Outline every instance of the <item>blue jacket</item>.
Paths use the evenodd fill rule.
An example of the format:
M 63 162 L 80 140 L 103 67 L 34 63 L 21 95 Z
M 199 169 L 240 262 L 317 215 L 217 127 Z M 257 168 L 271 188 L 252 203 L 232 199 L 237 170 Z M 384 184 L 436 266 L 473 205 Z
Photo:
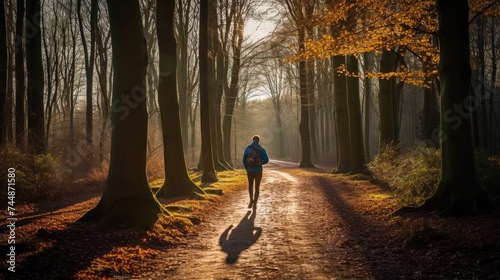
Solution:
M 248 164 L 247 159 L 250 152 L 254 147 L 258 147 L 261 151 L 262 160 L 262 164 L 264 164 L 268 163 L 269 159 L 267 154 L 265 150 L 262 146 L 259 145 L 259 142 L 255 141 L 247 147 L 244 151 L 243 158 L 243 163 L 246 170 L 246 171 L 255 172 L 260 172 L 264 171 L 262 166 L 258 167 L 250 167 Z

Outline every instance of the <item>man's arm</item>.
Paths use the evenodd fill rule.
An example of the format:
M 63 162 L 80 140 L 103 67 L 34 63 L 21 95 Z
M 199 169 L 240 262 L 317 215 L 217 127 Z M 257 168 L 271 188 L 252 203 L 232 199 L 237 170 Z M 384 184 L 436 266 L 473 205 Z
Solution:
M 268 163 L 269 159 L 266 151 L 263 147 L 261 151 L 262 153 L 262 164 L 264 164 Z
M 246 148 L 244 151 L 244 153 L 242 158 L 243 164 L 243 165 L 245 168 L 246 169 L 247 169 L 248 161 L 247 163 L 248 153 Z

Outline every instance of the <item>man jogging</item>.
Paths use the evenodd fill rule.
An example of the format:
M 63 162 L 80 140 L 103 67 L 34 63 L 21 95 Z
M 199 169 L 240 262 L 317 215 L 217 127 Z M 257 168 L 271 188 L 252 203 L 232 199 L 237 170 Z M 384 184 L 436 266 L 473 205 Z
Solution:
M 254 135 L 252 139 L 254 141 L 245 149 L 243 157 L 243 163 L 245 168 L 247 172 L 248 184 L 249 188 L 250 202 L 248 208 L 252 208 L 256 209 L 257 202 L 259 195 L 259 189 L 262 177 L 262 173 L 263 169 L 262 165 L 268 163 L 269 159 L 267 154 L 264 148 L 259 144 L 260 140 L 260 136 Z M 254 182 L 255 184 L 255 193 L 254 190 Z

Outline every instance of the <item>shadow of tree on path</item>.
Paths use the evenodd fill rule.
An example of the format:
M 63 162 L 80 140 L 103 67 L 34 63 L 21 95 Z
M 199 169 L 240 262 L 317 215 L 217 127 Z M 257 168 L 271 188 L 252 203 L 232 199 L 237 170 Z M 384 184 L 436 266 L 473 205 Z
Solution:
M 221 235 L 219 241 L 219 245 L 221 246 L 221 250 L 227 253 L 226 263 L 231 264 L 236 263 L 241 253 L 245 250 L 252 246 L 259 238 L 261 236 L 262 230 L 260 227 L 255 227 L 254 223 L 256 216 L 256 211 L 247 211 L 246 215 L 243 218 L 235 228 L 231 224 Z
M 391 240 L 382 232 L 384 229 L 377 226 L 376 222 L 371 220 L 371 215 L 357 211 L 348 200 L 348 197 L 356 197 L 359 195 L 354 192 L 353 186 L 343 182 L 329 180 L 323 177 L 315 177 L 315 184 L 324 194 L 331 208 L 326 210 L 336 214 L 342 221 L 343 228 L 346 232 L 346 239 L 341 246 L 348 249 L 351 253 L 349 254 L 351 258 L 356 259 L 363 264 L 369 273 L 368 275 L 360 275 L 360 277 L 364 277 L 383 280 L 388 279 L 410 279 L 413 277 L 412 272 L 401 266 L 401 260 L 398 253 L 401 248 L 390 246 Z

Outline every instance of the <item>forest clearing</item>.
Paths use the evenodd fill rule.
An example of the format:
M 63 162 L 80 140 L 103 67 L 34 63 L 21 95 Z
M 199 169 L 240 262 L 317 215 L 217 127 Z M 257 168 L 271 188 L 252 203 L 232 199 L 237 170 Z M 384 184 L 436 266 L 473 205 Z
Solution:
M 76 186 L 79 190 L 71 195 L 36 208 L 22 208 L 18 221 L 18 264 L 16 279 L 249 279 L 497 279 L 500 275 L 500 221 L 498 212 L 477 217 L 444 218 L 434 212 L 391 215 L 399 207 L 388 188 L 375 185 L 364 177 L 329 175 L 324 168 L 300 169 L 293 167 L 284 167 L 278 162 L 265 171 L 259 205 L 255 210 L 247 209 L 246 179 L 241 170 L 225 172 L 217 186 L 226 191 L 226 195 L 203 201 L 183 200 L 172 202 L 166 206 L 181 205 L 189 210 L 189 214 L 197 217 L 202 222 L 192 226 L 173 220 L 163 221 L 165 228 L 156 228 L 149 232 L 121 228 L 102 232 L 85 223 L 74 223 L 97 200 L 103 188 L 96 186 Z M 219 242 L 225 231 L 231 224 L 233 235 L 225 238 L 229 244 Z M 250 237 L 257 227 L 262 231 L 254 241 Z

